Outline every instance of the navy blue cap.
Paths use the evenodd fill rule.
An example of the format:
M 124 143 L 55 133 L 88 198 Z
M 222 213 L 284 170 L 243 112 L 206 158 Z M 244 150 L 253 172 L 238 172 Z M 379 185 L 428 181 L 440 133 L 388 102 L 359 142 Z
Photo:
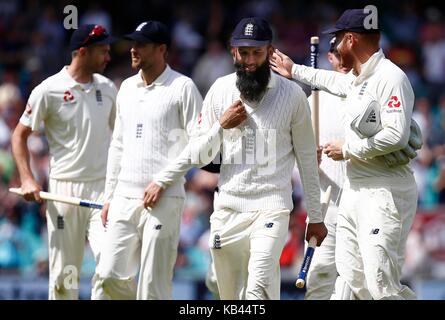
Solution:
M 131 40 L 142 43 L 152 43 L 165 44 L 170 47 L 171 39 L 169 30 L 167 26 L 161 22 L 157 21 L 146 21 L 139 24 L 133 33 L 124 36 L 125 39 Z
M 104 27 L 100 25 L 88 24 L 79 26 L 79 28 L 75 30 L 71 36 L 70 43 L 69 47 L 71 51 L 77 50 L 81 47 L 86 47 L 91 45 L 102 44 L 110 44 L 115 41 L 115 38 L 110 36 Z
M 363 9 L 347 9 L 341 16 L 337 21 L 333 27 L 326 30 L 321 33 L 326 34 L 334 34 L 340 31 L 348 31 L 360 33 L 374 33 L 379 32 L 379 28 L 370 28 L 365 25 L 365 20 L 369 15 L 369 13 L 365 13 Z
M 232 34 L 230 44 L 231 46 L 236 47 L 246 46 L 253 47 L 268 45 L 272 42 L 273 34 L 270 26 L 268 22 L 262 18 L 256 17 L 248 17 L 250 18 L 245 18 L 240 21 L 235 28 Z

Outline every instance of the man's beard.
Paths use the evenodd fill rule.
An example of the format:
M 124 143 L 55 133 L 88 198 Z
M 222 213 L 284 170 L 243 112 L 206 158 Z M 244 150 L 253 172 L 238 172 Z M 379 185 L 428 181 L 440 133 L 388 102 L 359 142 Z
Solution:
M 339 53 L 339 57 L 340 67 L 345 68 L 349 70 L 353 68 L 353 63 L 354 59 L 352 55 L 347 49 L 339 48 L 338 53 Z
M 256 68 L 256 70 L 252 72 L 245 71 L 245 65 L 236 61 L 234 65 L 236 72 L 237 78 L 236 85 L 240 92 L 242 97 L 248 101 L 257 102 L 261 99 L 267 87 L 270 77 L 270 71 L 269 62 L 267 58 L 264 63 Z

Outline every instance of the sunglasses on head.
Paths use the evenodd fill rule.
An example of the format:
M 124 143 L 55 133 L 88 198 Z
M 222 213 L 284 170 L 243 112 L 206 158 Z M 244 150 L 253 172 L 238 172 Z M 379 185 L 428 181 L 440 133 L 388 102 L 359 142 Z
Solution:
M 86 44 L 91 40 L 98 37 L 106 36 L 107 34 L 105 28 L 100 25 L 95 25 L 94 27 L 89 34 L 86 39 L 82 42 L 82 46 Z

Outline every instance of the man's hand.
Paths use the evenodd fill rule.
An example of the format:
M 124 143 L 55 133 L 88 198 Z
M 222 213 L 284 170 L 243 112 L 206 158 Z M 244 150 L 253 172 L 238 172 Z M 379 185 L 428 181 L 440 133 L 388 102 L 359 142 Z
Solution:
M 22 192 L 24 193 L 23 197 L 28 201 L 35 201 L 39 203 L 42 203 L 42 199 L 40 197 L 39 192 L 41 191 L 41 187 L 34 179 L 30 178 L 23 181 L 21 187 Z
M 324 153 L 330 158 L 336 161 L 339 161 L 344 159 L 342 151 L 342 149 L 344 142 L 343 140 L 337 140 L 335 141 L 329 142 L 325 144 L 324 149 Z
M 108 216 L 108 212 L 110 204 L 109 203 L 105 203 L 102 208 L 101 217 L 102 223 L 105 228 L 107 227 Z
M 242 102 L 240 100 L 236 100 L 224 113 L 221 117 L 220 120 L 221 127 L 224 129 L 229 129 L 237 127 L 239 125 L 247 119 L 247 113 Z
M 317 246 L 320 246 L 324 239 L 327 235 L 328 231 L 324 223 L 322 222 L 320 223 L 309 223 L 307 227 L 306 237 L 306 241 L 309 241 L 314 236 L 317 240 Z
M 164 189 L 155 183 L 154 182 L 150 182 L 144 191 L 144 200 L 143 198 L 144 206 L 145 208 L 149 207 L 152 208 L 154 207 L 160 198 L 164 190 Z
M 270 67 L 272 70 L 289 79 L 292 79 L 292 68 L 294 64 L 294 62 L 287 56 L 281 52 L 277 49 L 276 48 L 273 54 L 269 59 Z

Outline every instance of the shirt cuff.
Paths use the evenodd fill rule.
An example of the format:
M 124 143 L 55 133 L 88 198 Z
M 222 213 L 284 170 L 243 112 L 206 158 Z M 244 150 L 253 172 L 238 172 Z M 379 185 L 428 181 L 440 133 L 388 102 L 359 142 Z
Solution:
M 153 180 L 153 184 L 154 183 L 158 186 L 162 188 L 164 191 L 167 187 L 166 184 L 163 183 L 159 181 Z
M 294 63 L 291 69 L 291 74 L 293 79 L 299 80 L 297 76 L 297 71 L 298 65 L 295 63 Z
M 350 154 L 348 150 L 348 144 L 345 142 L 342 147 L 342 151 L 343 157 L 345 160 L 349 160 L 350 158 Z

